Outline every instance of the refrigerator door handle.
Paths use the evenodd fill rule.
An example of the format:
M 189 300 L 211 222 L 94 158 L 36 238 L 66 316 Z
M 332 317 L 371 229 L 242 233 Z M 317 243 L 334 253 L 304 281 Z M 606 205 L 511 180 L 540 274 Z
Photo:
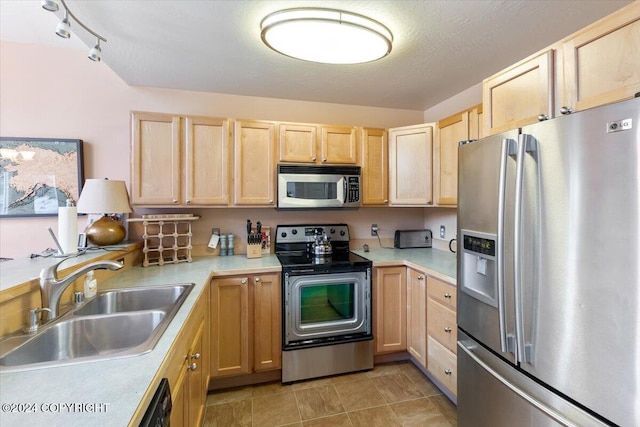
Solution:
M 522 363 L 528 363 L 532 362 L 532 353 L 531 344 L 525 344 L 523 309 L 523 291 L 522 287 L 523 281 L 522 250 L 521 244 L 523 199 L 523 192 L 525 161 L 526 154 L 535 152 L 537 148 L 536 142 L 530 135 L 520 134 L 518 137 L 518 149 L 516 171 L 514 234 L 514 293 L 515 301 L 516 345 L 517 350 L 516 355 L 518 361 Z
M 502 139 L 498 197 L 498 213 L 497 236 L 497 254 L 496 258 L 499 322 L 500 348 L 503 353 L 515 353 L 515 339 L 513 335 L 508 335 L 506 328 L 506 314 L 505 299 L 504 276 L 505 269 L 504 260 L 505 249 L 504 248 L 504 233 L 506 193 L 507 167 L 508 156 L 516 156 L 517 152 L 516 141 L 506 138 Z
M 569 427 L 581 427 L 577 424 L 576 424 L 553 409 L 547 406 L 530 395 L 501 375 L 477 356 L 473 353 L 473 347 L 468 347 L 467 343 L 463 341 L 458 341 L 458 350 L 463 352 L 476 363 L 497 380 L 532 405 L 562 425 Z

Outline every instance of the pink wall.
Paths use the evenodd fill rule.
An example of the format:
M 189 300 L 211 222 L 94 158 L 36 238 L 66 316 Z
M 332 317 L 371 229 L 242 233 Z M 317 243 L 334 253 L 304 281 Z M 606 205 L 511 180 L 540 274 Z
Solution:
M 103 63 L 94 63 L 86 58 L 86 50 L 5 42 L 0 42 L 0 136 L 81 139 L 85 142 L 85 178 L 105 177 L 129 181 L 130 143 L 130 110 L 136 110 L 222 117 L 310 122 L 378 127 L 386 128 L 421 123 L 423 119 L 423 111 L 389 109 L 322 103 L 128 86 Z M 370 222 L 378 222 L 383 237 L 390 237 L 395 228 L 422 228 L 424 209 L 361 209 L 357 211 L 307 215 L 280 212 L 270 209 L 208 209 L 197 212 L 203 217 L 198 223 L 195 243 L 207 242 L 211 227 L 219 227 L 239 234 L 242 230 L 240 223 L 249 218 L 271 225 L 316 220 L 350 223 L 355 238 L 368 238 Z M 57 228 L 57 218 L 3 218 L 0 222 L 0 257 L 24 257 L 53 245 L 45 227 Z

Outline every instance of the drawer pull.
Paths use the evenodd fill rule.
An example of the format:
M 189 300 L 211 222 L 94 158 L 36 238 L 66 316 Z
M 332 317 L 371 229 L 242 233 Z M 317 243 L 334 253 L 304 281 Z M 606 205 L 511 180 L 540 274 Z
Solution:
M 193 371 L 197 370 L 197 365 L 198 364 L 194 363 L 188 366 L 188 370 Z
M 241 282 L 242 286 L 243 285 L 247 283 L 247 279 L 242 279 Z
M 192 354 L 191 357 L 191 358 L 195 359 L 199 359 L 201 357 L 200 353 L 194 353 L 196 354 Z
M 447 375 L 452 375 L 452 371 L 449 369 L 445 369 L 444 372 Z
M 451 333 L 452 329 L 451 327 L 445 327 L 444 330 L 447 333 Z
M 418 278 L 418 280 L 424 280 L 424 276 L 423 275 L 419 275 Z
M 256 283 L 260 282 L 260 278 L 259 277 L 255 277 L 255 281 Z
M 446 298 L 450 299 L 452 296 L 453 295 L 449 293 L 445 293 L 444 296 L 444 298 Z

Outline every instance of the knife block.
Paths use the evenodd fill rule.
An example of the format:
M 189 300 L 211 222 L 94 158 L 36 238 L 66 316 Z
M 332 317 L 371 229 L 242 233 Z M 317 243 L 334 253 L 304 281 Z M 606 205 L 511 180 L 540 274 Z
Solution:
M 262 246 L 259 242 L 258 244 L 247 244 L 247 258 L 251 259 L 252 258 L 260 258 L 262 255 Z

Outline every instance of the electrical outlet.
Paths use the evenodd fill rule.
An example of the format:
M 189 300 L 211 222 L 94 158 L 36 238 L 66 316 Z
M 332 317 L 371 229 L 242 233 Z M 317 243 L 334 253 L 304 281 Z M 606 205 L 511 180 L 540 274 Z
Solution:
M 445 237 L 445 227 L 446 226 L 442 225 L 440 227 L 440 238 L 444 239 Z
M 378 228 L 377 224 L 372 224 L 371 227 L 371 236 L 377 236 L 378 234 Z

